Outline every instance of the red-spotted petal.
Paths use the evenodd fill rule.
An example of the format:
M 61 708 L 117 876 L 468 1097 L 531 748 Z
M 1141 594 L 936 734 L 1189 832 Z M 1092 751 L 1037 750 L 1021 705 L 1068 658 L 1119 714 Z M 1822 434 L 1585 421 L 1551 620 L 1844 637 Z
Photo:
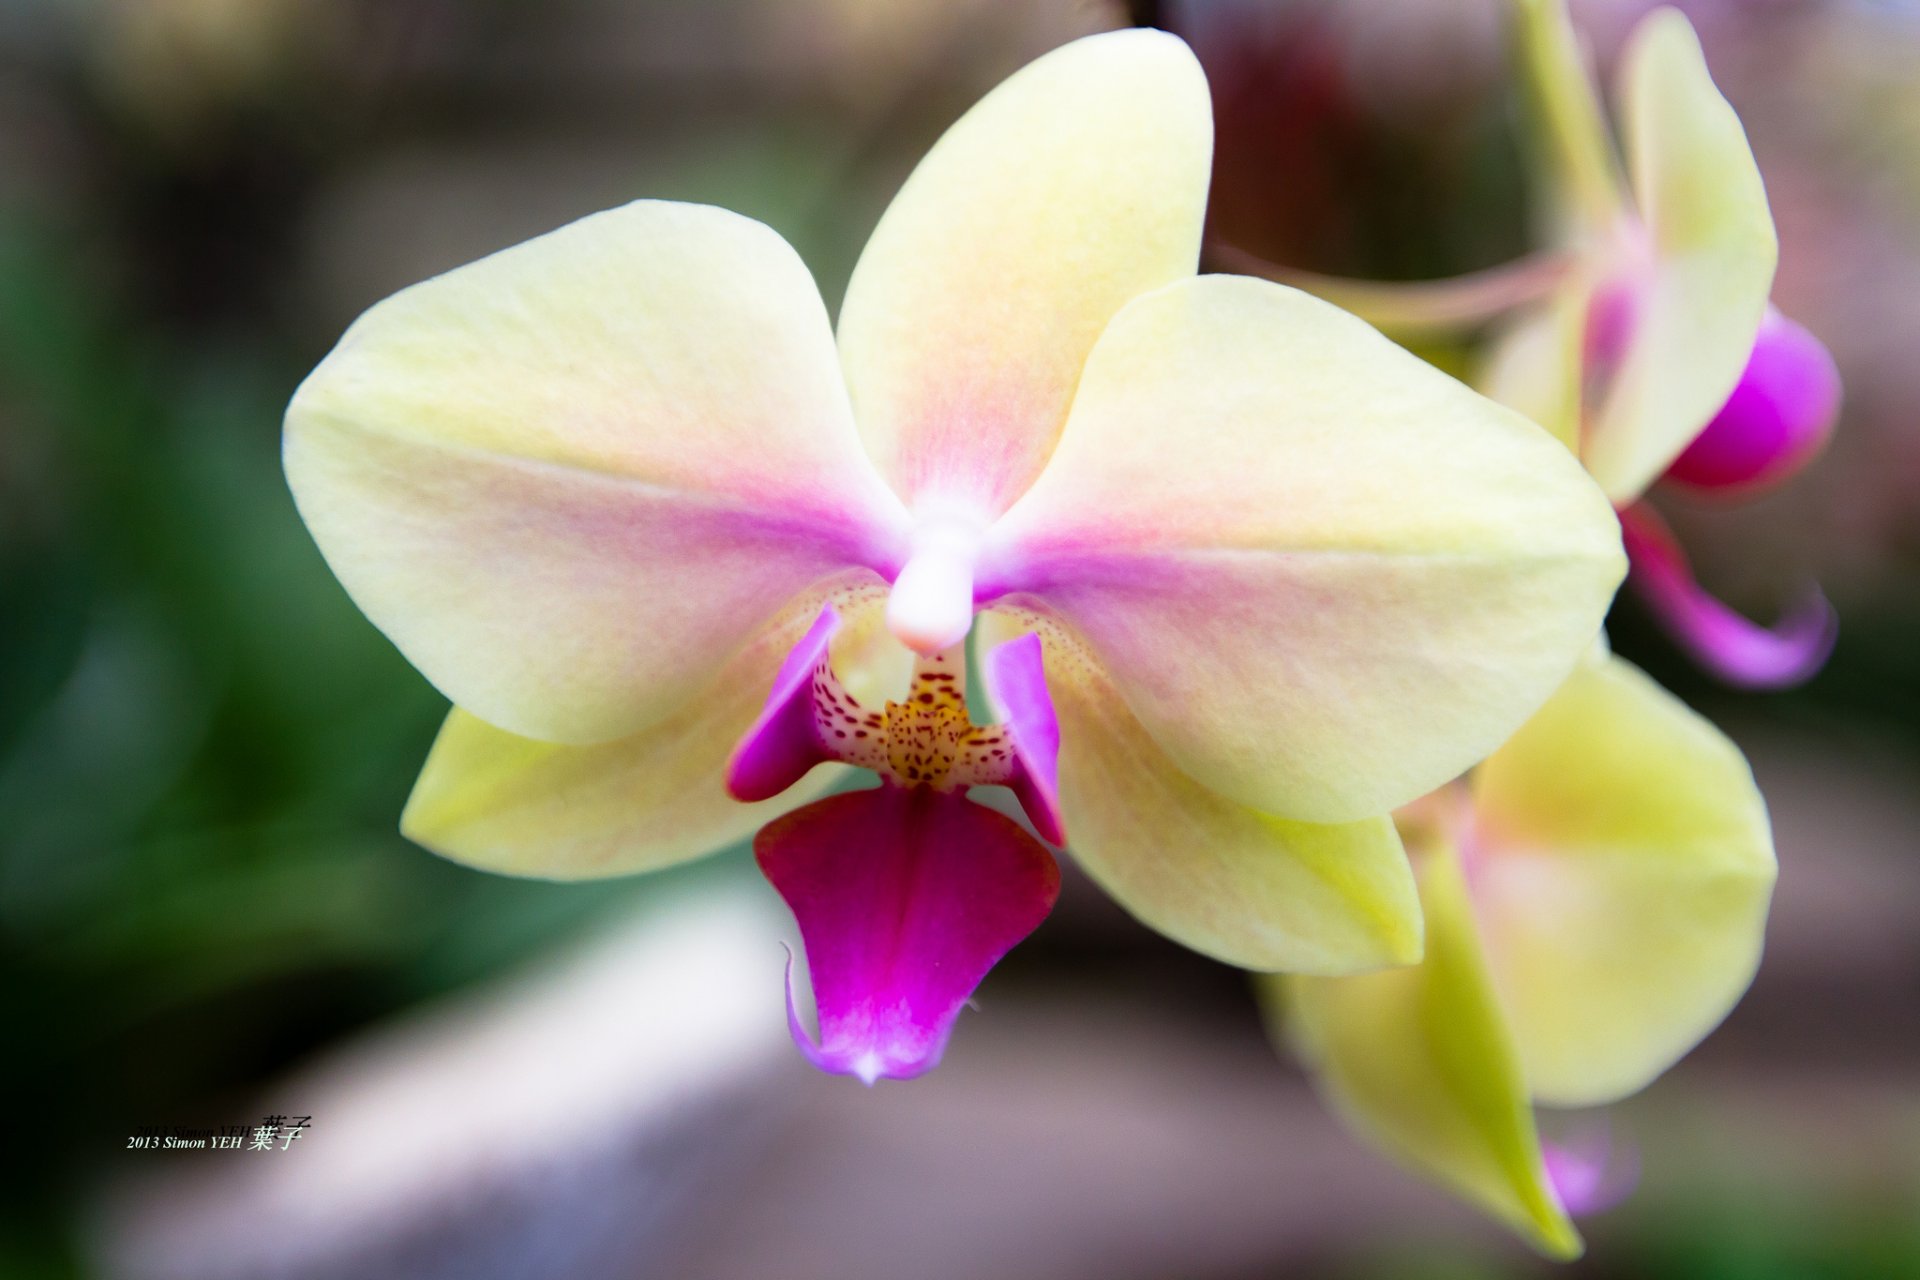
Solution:
M 854 1075 L 865 1081 L 918 1076 L 937 1065 L 961 1007 L 995 962 L 1043 921 L 1058 895 L 1058 867 L 1044 847 L 1010 818 L 969 801 L 962 793 L 886 784 L 876 789 L 833 796 L 786 815 L 765 827 L 755 841 L 756 860 L 797 918 L 806 953 L 820 1026 L 817 1040 L 807 1035 L 796 1011 L 792 1019 L 796 1043 L 813 1064 L 828 1072 Z

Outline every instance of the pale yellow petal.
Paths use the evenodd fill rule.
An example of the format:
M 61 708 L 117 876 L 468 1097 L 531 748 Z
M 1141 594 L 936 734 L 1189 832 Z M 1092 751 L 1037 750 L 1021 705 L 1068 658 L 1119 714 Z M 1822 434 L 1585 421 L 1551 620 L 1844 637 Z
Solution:
M 1621 90 L 1626 151 L 1651 261 L 1642 266 L 1633 335 L 1616 376 L 1588 432 L 1584 451 L 1589 468 L 1616 503 L 1623 505 L 1638 496 L 1708 423 L 1730 394 L 1747 362 L 1770 292 L 1778 249 L 1766 192 L 1740 120 L 1712 82 L 1698 40 L 1682 14 L 1662 9 L 1642 20 L 1623 55 Z
M 1587 234 L 1606 229 L 1624 206 L 1624 195 L 1616 159 L 1588 57 L 1571 22 L 1564 0 L 1514 0 L 1516 24 L 1515 47 L 1537 119 L 1541 155 L 1554 184 L 1557 212 L 1573 234 Z
M 915 508 L 952 501 L 988 517 L 1004 509 L 1038 473 L 1057 437 L 1083 362 L 1108 320 L 1133 296 L 1196 270 L 1211 155 L 1211 115 L 1205 78 L 1191 52 L 1176 37 L 1135 29 L 1087 37 L 1056 50 L 1015 74 L 964 116 L 923 160 L 882 218 L 853 275 L 839 321 L 840 349 L 862 434 L 883 471 Z
M 1390 820 L 1384 816 L 1340 825 L 1310 825 L 1256 812 L 1210 791 L 1180 772 L 1145 732 L 1090 657 L 1056 624 L 1040 620 L 1046 675 L 1060 727 L 1059 792 L 1071 854 L 1098 884 L 1142 922 L 1191 949 L 1248 969 L 1326 974 L 1359 972 L 1418 959 L 1422 941 L 1419 908 L 1411 873 Z M 990 614 L 981 619 L 981 643 L 992 646 L 1028 628 L 1020 619 Z
M 771 819 L 826 791 L 845 770 L 825 765 L 776 799 L 746 805 L 728 796 L 723 778 L 732 749 L 759 713 L 781 661 L 813 621 L 829 592 L 812 590 L 790 603 L 777 620 L 723 666 L 714 680 L 665 720 L 629 738 L 584 747 L 542 742 L 509 734 L 455 708 L 430 753 L 401 821 L 406 836 L 442 855 L 489 871 L 553 879 L 581 879 L 629 874 L 672 865 L 743 839 Z M 834 644 L 835 663 L 846 681 L 904 680 L 909 653 L 886 643 L 879 594 L 836 591 L 844 622 Z
M 1353 1126 L 1381 1147 L 1508 1225 L 1552 1257 L 1577 1257 L 1582 1244 L 1550 1186 L 1517 1053 L 1490 981 L 1458 862 L 1450 850 L 1437 846 L 1421 854 L 1418 871 L 1427 932 L 1426 958 L 1417 966 L 1353 978 L 1262 978 L 1270 1009 L 1284 1014 L 1289 1032 L 1331 1101 Z
M 1589 294 L 1581 280 L 1569 279 L 1548 303 L 1521 312 L 1493 341 L 1474 383 L 1487 396 L 1533 420 L 1576 454 L 1580 448 L 1584 337 Z
M 1715 1027 L 1748 986 L 1759 959 L 1775 864 L 1766 809 L 1740 750 L 1709 723 L 1621 659 L 1604 659 L 1584 665 L 1540 712 L 1473 775 L 1477 838 L 1473 876 L 1493 964 L 1536 1098 L 1557 1105 L 1582 1106 L 1610 1101 L 1643 1087 Z
M 1137 299 L 1116 319 L 1094 352 L 1054 459 L 1034 487 L 993 531 L 980 581 L 1057 610 L 1097 655 L 1129 706 L 1178 767 L 1201 783 L 1261 812 L 1334 824 L 1378 815 L 1454 777 L 1498 745 L 1558 686 L 1595 634 L 1625 567 L 1612 508 L 1567 450 L 1532 423 L 1416 359 L 1352 316 L 1296 290 L 1252 278 L 1209 275 Z
M 716 208 L 643 201 L 593 216 L 396 294 L 364 314 L 301 387 L 286 415 L 285 466 L 299 509 L 330 565 L 367 616 L 456 704 L 512 732 L 581 743 L 619 738 L 666 718 L 798 590 L 851 564 L 886 562 L 906 515 L 867 462 L 854 430 L 822 303 L 798 256 L 768 227 Z

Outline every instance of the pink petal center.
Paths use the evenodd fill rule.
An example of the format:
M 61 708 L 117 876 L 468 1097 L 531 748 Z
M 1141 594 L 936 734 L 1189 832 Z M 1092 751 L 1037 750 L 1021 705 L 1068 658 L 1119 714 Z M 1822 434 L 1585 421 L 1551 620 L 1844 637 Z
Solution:
M 784 661 L 760 717 L 737 746 L 726 776 L 731 795 L 752 802 L 779 794 L 820 763 L 835 761 L 871 770 L 899 784 L 949 790 L 996 784 L 1012 788 L 1040 834 L 1056 844 L 1065 842 L 1057 799 L 1056 769 L 1059 733 L 1044 675 L 1039 637 L 1029 636 L 1003 646 L 988 658 L 988 675 L 1010 717 L 1005 724 L 975 725 L 966 710 L 964 652 L 958 648 L 920 657 L 906 698 L 877 710 L 862 704 L 843 687 L 832 666 L 830 646 L 840 622 L 829 605 Z
M 986 521 L 959 505 L 936 506 L 916 520 L 909 557 L 895 577 L 887 605 L 887 626 L 901 642 L 918 654 L 929 655 L 960 645 L 970 630 L 975 601 L 975 571 Z

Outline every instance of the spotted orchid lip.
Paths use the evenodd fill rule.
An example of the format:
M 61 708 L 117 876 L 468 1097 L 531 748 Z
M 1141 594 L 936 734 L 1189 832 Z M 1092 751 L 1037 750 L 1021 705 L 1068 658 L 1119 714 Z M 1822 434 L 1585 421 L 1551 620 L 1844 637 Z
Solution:
M 1058 869 L 1046 849 L 1014 821 L 967 798 L 971 786 L 1007 785 L 1047 840 L 1065 841 L 1057 800 L 1058 727 L 1045 679 L 1040 637 L 1029 635 L 1000 646 L 988 657 L 989 681 L 1008 718 L 1002 725 L 973 725 L 966 711 L 964 648 L 920 656 L 904 699 L 870 709 L 845 688 L 834 669 L 831 646 L 842 620 L 829 604 L 786 656 L 762 714 L 737 747 L 728 771 L 728 786 L 738 800 L 764 800 L 795 784 L 819 763 L 838 762 L 870 770 L 882 778 L 879 788 L 834 796 L 797 810 L 762 829 L 754 845 L 761 868 L 792 909 L 802 934 L 820 1027 L 817 1040 L 805 1031 L 788 966 L 789 1024 L 801 1052 L 820 1069 L 873 1081 L 919 1075 L 937 1063 L 960 1008 L 993 965 L 1046 917 L 1058 892 Z

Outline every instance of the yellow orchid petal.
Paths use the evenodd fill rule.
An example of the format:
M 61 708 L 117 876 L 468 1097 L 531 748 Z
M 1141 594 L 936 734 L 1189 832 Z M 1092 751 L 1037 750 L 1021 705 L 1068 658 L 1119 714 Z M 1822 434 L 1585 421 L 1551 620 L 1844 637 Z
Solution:
M 1556 688 L 1593 638 L 1624 567 L 1614 513 L 1573 457 L 1534 425 L 1416 359 L 1352 316 L 1297 290 L 1250 278 L 1210 275 L 1143 296 L 1117 317 L 1090 358 L 1069 422 L 1046 473 L 992 532 L 981 581 L 1045 603 L 1086 640 L 1137 717 L 1184 773 L 1246 806 L 1299 820 L 1335 824 L 1380 814 L 1454 777 L 1495 747 Z
M 1636 28 L 1623 56 L 1620 92 L 1627 157 L 1651 261 L 1623 285 L 1634 292 L 1632 337 L 1597 417 L 1590 425 L 1585 447 L 1587 465 L 1609 495 L 1621 506 L 1638 496 L 1700 432 L 1731 393 L 1747 361 L 1770 294 L 1778 245 L 1763 183 L 1740 121 L 1711 80 L 1697 37 L 1680 12 L 1657 10 Z
M 511 732 L 574 743 L 613 740 L 663 720 L 802 587 L 849 564 L 885 561 L 906 515 L 866 459 L 854 430 L 821 299 L 800 259 L 770 228 L 716 208 L 642 201 L 584 219 L 399 293 L 365 313 L 298 391 L 286 415 L 285 465 L 301 513 L 332 568 L 360 607 L 454 703 Z
M 1576 234 L 1606 230 L 1625 206 L 1618 166 L 1588 60 L 1572 24 L 1564 0 L 1515 0 L 1516 42 L 1523 77 L 1538 113 L 1543 152 L 1562 199 L 1558 214 L 1574 224 Z
M 1451 850 L 1437 844 L 1419 854 L 1418 876 L 1426 923 L 1426 958 L 1418 966 L 1349 978 L 1267 978 L 1259 980 L 1270 1009 L 1285 1013 L 1285 1027 L 1329 1099 L 1354 1127 L 1394 1156 L 1416 1167 L 1506 1224 L 1550 1256 L 1571 1259 L 1582 1251 L 1578 1235 L 1550 1186 L 1516 1049 L 1491 983 L 1459 864 Z
M 1522 312 L 1492 343 L 1474 385 L 1484 394 L 1536 422 L 1572 451 L 1579 452 L 1582 415 L 1583 344 L 1590 293 L 1581 281 L 1568 280 L 1548 303 Z
M 1192 53 L 1175 36 L 1135 29 L 1087 37 L 1056 50 L 1012 76 L 965 115 L 922 161 L 880 221 L 852 277 L 839 322 L 840 349 L 862 433 L 881 468 L 912 506 L 953 501 L 987 519 L 1005 509 L 1041 469 L 1057 437 L 1083 363 L 1103 327 L 1126 301 L 1146 290 L 1195 272 L 1211 157 L 1211 118 L 1206 81 Z
M 1764 803 L 1740 750 L 1714 727 L 1623 660 L 1609 659 L 1584 665 L 1537 715 L 1472 775 L 1478 838 L 1472 876 L 1492 961 L 1536 1098 L 1554 1105 L 1585 1106 L 1611 1101 L 1645 1086 L 1718 1024 L 1749 984 L 1759 959 L 1776 863 Z
M 768 821 L 826 791 L 845 770 L 838 765 L 817 769 L 777 798 L 747 805 L 731 798 L 723 783 L 732 748 L 758 716 L 777 668 L 814 618 L 830 592 L 812 589 L 790 603 L 777 620 L 723 666 L 709 685 L 663 721 L 628 738 L 584 747 L 526 739 L 493 727 L 456 707 L 438 736 L 401 820 L 404 835 L 446 857 L 489 871 L 554 879 L 596 878 L 657 869 L 696 857 L 744 838 Z M 899 646 L 873 642 L 886 636 L 878 592 L 853 600 L 838 592 L 843 624 L 834 644 L 835 667 L 849 683 L 879 684 L 898 694 L 912 656 Z
M 1060 729 L 1059 796 L 1071 853 L 1097 883 L 1142 923 L 1196 951 L 1247 969 L 1328 974 L 1360 972 L 1419 959 L 1422 923 L 1413 880 L 1391 820 L 1383 816 L 1330 827 L 1290 821 L 1251 810 L 1200 786 L 1178 770 L 1141 727 L 1098 666 L 1057 624 L 1041 621 L 1046 677 Z M 990 647 L 1031 628 L 1021 619 L 990 612 L 981 619 L 981 643 Z

